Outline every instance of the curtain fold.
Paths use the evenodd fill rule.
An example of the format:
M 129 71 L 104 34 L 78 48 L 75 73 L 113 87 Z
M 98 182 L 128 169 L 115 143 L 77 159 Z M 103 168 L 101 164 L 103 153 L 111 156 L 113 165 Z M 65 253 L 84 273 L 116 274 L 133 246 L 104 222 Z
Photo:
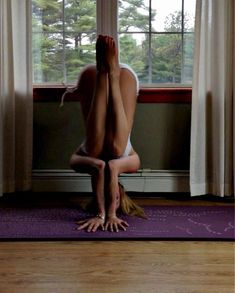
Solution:
M 29 190 L 31 186 L 32 160 L 32 138 L 33 116 L 32 82 L 31 27 L 31 0 L 0 0 L 0 94 L 0 188 L 0 196 L 4 193 Z
M 235 117 L 235 107 L 234 100 L 235 80 L 234 76 L 235 60 L 235 30 L 234 26 L 235 10 L 234 0 L 197 0 L 195 28 L 195 44 L 193 85 L 192 96 L 191 143 L 190 158 L 190 188 L 192 196 L 197 195 L 211 194 L 223 197 L 234 195 L 235 183 L 234 179 L 235 161 Z

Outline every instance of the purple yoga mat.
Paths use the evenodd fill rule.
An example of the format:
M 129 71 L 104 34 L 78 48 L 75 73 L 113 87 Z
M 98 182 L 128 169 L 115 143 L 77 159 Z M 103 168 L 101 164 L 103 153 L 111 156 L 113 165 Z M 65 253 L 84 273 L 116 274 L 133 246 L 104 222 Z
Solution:
M 58 208 L 0 208 L 0 239 L 31 240 L 59 240 L 72 239 L 76 240 L 103 239 L 147 239 L 151 240 L 164 239 L 179 239 L 192 240 L 196 239 L 207 240 L 213 239 L 226 240 L 234 240 L 234 208 L 229 206 L 146 206 L 144 208 L 149 220 L 140 219 L 135 217 L 122 216 L 130 225 L 126 231 L 113 232 L 105 231 L 98 231 L 94 233 L 89 233 L 85 231 L 78 231 L 75 221 L 86 218 L 89 215 L 80 208 L 56 207 Z

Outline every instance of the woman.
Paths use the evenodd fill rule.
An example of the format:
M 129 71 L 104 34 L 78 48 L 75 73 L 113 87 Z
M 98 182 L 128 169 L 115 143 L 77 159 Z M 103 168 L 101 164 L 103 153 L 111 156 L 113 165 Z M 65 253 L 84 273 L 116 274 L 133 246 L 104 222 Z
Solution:
M 96 65 L 88 65 L 81 73 L 78 83 L 79 85 L 78 90 L 81 101 L 81 106 L 86 128 L 86 138 L 72 156 L 70 160 L 70 165 L 76 172 L 85 172 L 91 174 L 92 188 L 95 195 L 96 205 L 96 216 L 79 222 L 79 230 L 85 229 L 89 232 L 94 232 L 99 229 L 114 231 L 118 232 L 119 229 L 126 230 L 128 223 L 117 216 L 117 211 L 119 208 L 126 213 L 144 216 L 143 211 L 128 198 L 118 181 L 119 174 L 126 172 L 136 172 L 140 166 L 140 160 L 138 155 L 133 148 L 130 141 L 130 137 L 136 105 L 138 82 L 134 73 L 127 67 L 120 66 L 118 59 L 118 51 L 115 43 L 112 37 L 99 35 L 96 44 Z

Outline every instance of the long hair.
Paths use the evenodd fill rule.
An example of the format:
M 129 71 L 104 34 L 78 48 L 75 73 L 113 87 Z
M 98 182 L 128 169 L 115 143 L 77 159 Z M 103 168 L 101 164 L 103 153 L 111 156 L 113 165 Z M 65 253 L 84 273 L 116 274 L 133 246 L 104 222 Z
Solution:
M 139 218 L 147 219 L 147 217 L 143 209 L 139 206 L 127 195 L 123 186 L 119 181 L 119 185 L 120 203 L 119 210 L 124 214 L 132 216 L 141 217 Z
M 139 217 L 145 219 L 147 219 L 147 217 L 143 209 L 139 206 L 127 195 L 123 186 L 120 182 L 118 182 L 119 186 L 120 201 L 120 205 L 117 211 L 127 215 Z M 95 198 L 93 197 L 88 203 L 84 205 L 82 203 L 82 206 L 85 210 L 89 212 L 94 213 L 97 211 L 97 203 Z

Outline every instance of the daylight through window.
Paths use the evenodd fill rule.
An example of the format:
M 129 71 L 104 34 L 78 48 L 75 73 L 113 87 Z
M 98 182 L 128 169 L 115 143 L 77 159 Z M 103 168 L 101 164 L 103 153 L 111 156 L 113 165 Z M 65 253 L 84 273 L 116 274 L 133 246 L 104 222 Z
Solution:
M 195 0 L 130 0 L 122 1 L 118 0 L 118 34 L 120 50 L 120 62 L 129 64 L 136 72 L 142 85 L 160 84 L 175 85 L 192 84 L 193 45 L 194 37 L 194 28 Z M 96 5 L 98 1 L 86 0 L 32 0 L 33 30 L 33 69 L 34 83 L 74 83 L 82 67 L 87 64 L 95 62 L 95 44 L 97 31 L 96 27 L 97 19 L 102 20 L 102 10 L 97 14 Z
M 148 0 L 131 0 L 127 1 L 119 1 L 119 39 L 121 51 L 121 61 L 132 66 L 137 73 L 142 84 L 191 84 L 192 80 L 193 47 L 194 33 L 195 0 L 160 0 L 156 1 Z
M 79 72 L 84 65 L 95 62 L 96 21 L 96 1 L 88 0 L 79 1 L 77 0 L 32 0 L 33 26 L 33 53 L 34 83 L 67 83 L 76 81 Z

